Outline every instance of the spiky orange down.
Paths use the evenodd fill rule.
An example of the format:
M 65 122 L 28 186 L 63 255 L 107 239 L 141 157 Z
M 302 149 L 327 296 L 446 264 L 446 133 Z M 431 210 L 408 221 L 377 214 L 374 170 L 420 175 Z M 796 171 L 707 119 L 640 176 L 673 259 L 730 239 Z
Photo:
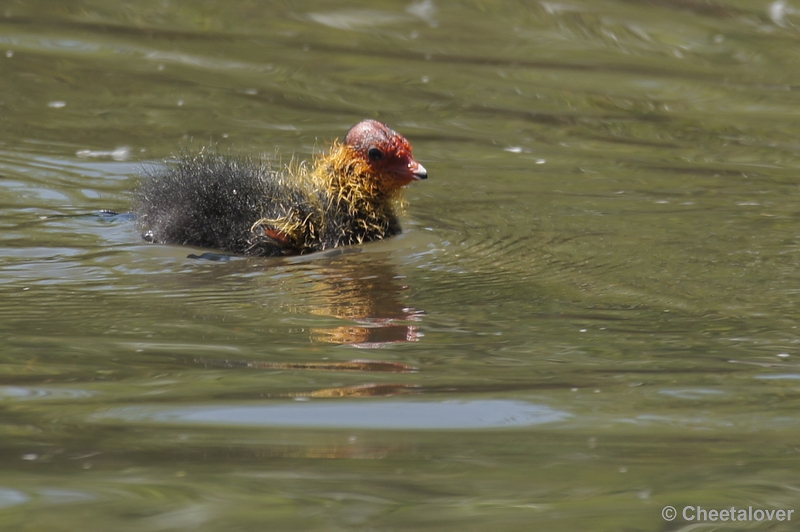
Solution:
M 311 169 L 302 165 L 293 170 L 292 180 L 303 189 L 318 207 L 318 212 L 308 212 L 304 209 L 290 207 L 285 215 L 277 218 L 262 218 L 253 225 L 252 231 L 260 231 L 300 253 L 319 250 L 318 245 L 321 236 L 323 240 L 332 239 L 344 245 L 362 244 L 366 241 L 379 240 L 394 234 L 391 230 L 396 223 L 395 207 L 402 207 L 402 188 L 393 177 L 374 172 L 370 165 L 361 159 L 353 149 L 336 141 L 329 152 L 316 158 Z

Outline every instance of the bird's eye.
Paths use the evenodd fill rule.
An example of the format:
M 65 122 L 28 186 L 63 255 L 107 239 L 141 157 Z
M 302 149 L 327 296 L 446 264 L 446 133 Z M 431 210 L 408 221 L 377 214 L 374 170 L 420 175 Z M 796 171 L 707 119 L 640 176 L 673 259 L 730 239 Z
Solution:
M 379 149 L 375 147 L 371 147 L 367 152 L 368 156 L 371 161 L 377 161 L 382 159 L 383 157 L 383 152 Z

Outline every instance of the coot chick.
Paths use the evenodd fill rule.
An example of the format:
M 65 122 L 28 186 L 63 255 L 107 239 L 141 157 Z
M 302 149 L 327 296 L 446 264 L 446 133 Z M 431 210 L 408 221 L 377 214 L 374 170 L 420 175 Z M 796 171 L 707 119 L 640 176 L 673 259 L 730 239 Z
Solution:
M 137 221 L 145 239 L 155 243 L 188 245 L 214 249 L 234 254 L 261 256 L 295 255 L 383 239 L 398 234 L 401 230 L 395 208 L 404 187 L 414 181 L 427 178 L 427 170 L 412 157 L 412 149 L 407 139 L 384 124 L 374 120 L 363 120 L 349 131 L 343 144 L 337 141 L 326 153 L 315 158 L 312 164 L 296 164 L 278 172 L 262 161 L 225 155 L 204 150 L 197 154 L 179 156 L 174 164 L 148 172 L 137 193 Z

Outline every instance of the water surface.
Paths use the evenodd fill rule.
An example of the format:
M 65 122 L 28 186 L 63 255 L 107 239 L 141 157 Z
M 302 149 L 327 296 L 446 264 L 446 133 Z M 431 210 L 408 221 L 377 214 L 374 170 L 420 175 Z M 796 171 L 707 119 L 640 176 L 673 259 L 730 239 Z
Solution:
M 663 520 L 662 507 L 800 509 L 798 493 L 800 226 L 798 203 L 800 5 L 790 2 L 694 1 L 444 2 L 205 2 L 40 1 L 7 3 L 0 12 L 0 406 L 0 523 L 4 529 L 58 530 L 680 530 L 694 523 Z M 408 137 L 431 179 L 408 187 L 402 236 L 357 248 L 301 258 L 202 260 L 205 250 L 145 244 L 128 216 L 99 216 L 102 209 L 126 212 L 141 169 L 179 152 L 211 144 L 230 152 L 307 159 L 366 117 L 381 119 Z M 736 522 L 731 529 L 794 530 L 793 522 Z

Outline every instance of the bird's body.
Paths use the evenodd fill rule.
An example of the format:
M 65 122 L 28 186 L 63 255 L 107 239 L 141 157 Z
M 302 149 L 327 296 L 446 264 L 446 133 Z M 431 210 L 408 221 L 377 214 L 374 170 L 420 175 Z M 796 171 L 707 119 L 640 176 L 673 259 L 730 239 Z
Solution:
M 191 245 L 237 254 L 267 256 L 300 254 L 383 239 L 398 234 L 401 228 L 394 208 L 404 186 L 415 180 L 427 178 L 426 170 L 414 160 L 407 140 L 380 122 L 367 119 L 352 127 L 343 144 L 337 143 L 310 165 L 301 164 L 278 172 L 264 162 L 207 152 L 179 157 L 176 163 L 146 175 L 138 192 L 138 222 L 146 239 L 158 243 Z

